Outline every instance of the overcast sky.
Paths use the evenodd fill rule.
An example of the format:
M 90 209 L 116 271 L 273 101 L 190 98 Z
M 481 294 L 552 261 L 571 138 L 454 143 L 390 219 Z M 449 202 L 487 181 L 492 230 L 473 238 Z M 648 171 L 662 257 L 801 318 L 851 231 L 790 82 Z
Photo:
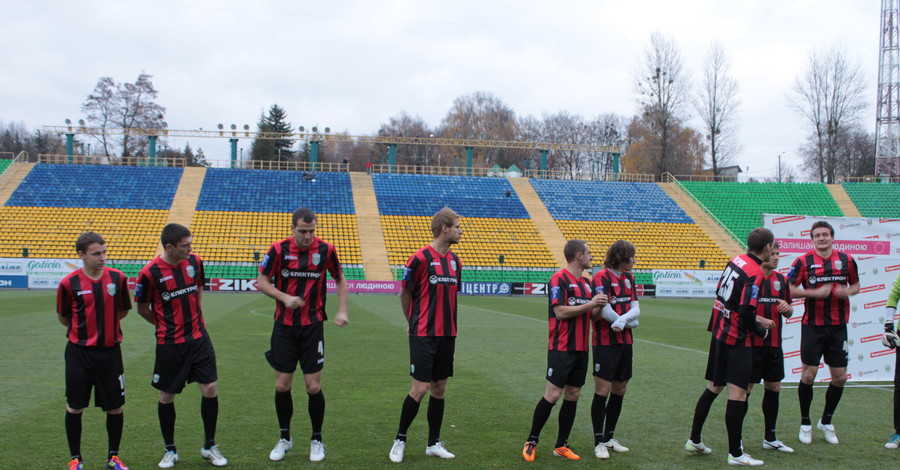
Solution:
M 0 33 L 0 121 L 23 123 L 31 130 L 81 117 L 79 108 L 102 75 L 133 82 L 142 70 L 152 74 L 170 129 L 214 129 L 217 123 L 255 126 L 261 113 L 275 102 L 285 108 L 294 127 L 318 125 L 357 135 L 372 135 L 384 121 L 404 111 L 438 126 L 456 97 L 478 91 L 489 91 L 522 116 L 568 111 L 588 118 L 610 112 L 631 116 L 637 111 L 632 78 L 653 31 L 658 30 L 675 38 L 687 67 L 696 78 L 712 39 L 720 41 L 729 57 L 742 101 L 740 137 L 745 149 L 736 162 L 753 177 L 773 176 L 778 155 L 795 167 L 799 162 L 796 151 L 808 132 L 807 124 L 787 105 L 787 97 L 812 48 L 841 45 L 866 73 L 871 100 L 861 123 L 874 133 L 880 1 L 798 0 L 567 1 L 497 0 L 412 1 L 188 0 L 93 1 L 9 0 L 4 3 L 4 21 Z M 215 160 L 227 160 L 227 142 L 197 138 L 189 142 Z M 183 147 L 186 141 L 177 138 L 170 146 Z M 241 141 L 240 146 L 248 151 L 250 142 Z

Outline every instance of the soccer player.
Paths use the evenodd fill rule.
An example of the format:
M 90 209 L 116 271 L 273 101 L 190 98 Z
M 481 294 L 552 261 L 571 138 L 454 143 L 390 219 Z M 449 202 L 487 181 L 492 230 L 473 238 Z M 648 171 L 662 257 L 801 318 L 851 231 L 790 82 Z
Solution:
M 823 433 L 827 442 L 835 445 L 839 443 L 832 421 L 832 417 L 840 400 L 847 377 L 848 353 L 847 331 L 850 309 L 849 296 L 857 294 L 860 288 L 857 266 L 853 256 L 833 249 L 834 229 L 827 221 L 817 221 L 812 226 L 810 234 L 815 249 L 795 260 L 787 276 L 790 283 L 792 296 L 805 298 L 805 308 L 801 328 L 801 353 L 802 369 L 798 392 L 801 416 L 801 424 L 798 438 L 801 443 L 808 444 L 812 442 L 811 431 L 810 409 L 813 398 L 813 385 L 822 357 L 830 369 L 831 379 L 826 392 L 824 410 L 817 426 Z
M 890 449 L 897 449 L 900 445 L 900 370 L 900 354 L 895 353 L 894 382 L 893 409 L 893 421 L 895 432 L 883 447 Z M 900 295 L 900 275 L 894 282 L 891 290 L 888 296 L 884 317 L 884 323 L 883 344 L 888 347 L 893 347 L 890 342 L 892 334 L 896 336 L 894 320 L 896 313 L 896 309 Z
M 410 351 L 410 366 L 411 388 L 402 406 L 398 431 L 389 454 L 391 462 L 401 462 L 404 456 L 408 429 L 418 413 L 420 404 L 426 393 L 430 394 L 427 412 L 429 434 L 425 455 L 448 459 L 455 457 L 440 439 L 440 433 L 445 407 L 445 394 L 448 378 L 453 375 L 454 356 L 457 331 L 457 294 L 461 288 L 462 265 L 457 255 L 450 250 L 453 245 L 459 243 L 462 233 L 459 214 L 445 206 L 433 216 L 431 226 L 433 242 L 417 251 L 407 262 L 400 292 L 401 309 L 408 322 L 408 336 Z
M 615 429 L 621 410 L 627 383 L 632 376 L 633 344 L 632 328 L 637 327 L 640 311 L 634 278 L 631 271 L 635 263 L 636 250 L 633 244 L 625 240 L 617 240 L 608 249 L 604 263 L 605 268 L 594 275 L 593 282 L 597 291 L 606 293 L 609 303 L 601 311 L 601 317 L 593 322 L 593 370 L 595 389 L 591 411 L 595 442 L 595 458 L 609 459 L 609 449 L 618 452 L 628 452 L 630 449 L 618 443 L 614 436 Z
M 728 438 L 729 451 L 727 462 L 732 465 L 762 465 L 763 461 L 754 459 L 742 449 L 741 441 L 743 422 L 747 409 L 746 399 L 751 380 L 753 353 L 751 346 L 751 336 L 755 334 L 764 338 L 774 325 L 773 321 L 756 316 L 758 295 L 762 278 L 760 265 L 769 259 L 773 250 L 774 237 L 770 229 L 756 228 L 749 233 L 747 239 L 748 253 L 733 258 L 724 269 L 717 286 L 717 296 L 713 308 L 711 323 L 712 338 L 706 372 L 707 386 L 696 405 L 690 440 L 685 443 L 684 449 L 691 453 L 708 454 L 713 451 L 699 439 L 703 424 L 717 395 L 727 386 L 728 396 L 725 419 Z
M 81 451 L 82 413 L 89 404 L 92 387 L 95 393 L 95 405 L 107 412 L 108 453 L 107 469 L 128 470 L 118 456 L 124 421 L 123 406 L 125 401 L 124 370 L 120 346 L 122 339 L 120 320 L 126 316 L 132 305 L 127 287 L 127 278 L 122 272 L 105 266 L 107 255 L 106 242 L 99 234 L 87 231 L 78 237 L 75 244 L 76 253 L 83 262 L 83 267 L 72 272 L 60 282 L 57 294 L 57 312 L 59 322 L 67 328 L 67 342 L 65 352 L 66 407 L 65 428 L 72 459 L 68 465 L 68 470 L 80 470 L 84 469 Z
M 558 271 L 551 277 L 549 285 L 548 327 L 547 382 L 544 394 L 535 407 L 531 430 L 523 449 L 522 456 L 528 462 L 534 461 L 541 431 L 551 414 L 553 406 L 562 396 L 563 402 L 559 414 L 559 427 L 553 455 L 573 460 L 581 460 L 568 445 L 567 441 L 575 420 L 577 403 L 587 374 L 590 325 L 593 313 L 609 303 L 606 294 L 594 291 L 594 285 L 590 278 L 583 276 L 584 270 L 591 268 L 592 255 L 587 243 L 582 240 L 572 239 L 565 244 L 564 251 L 567 267 Z
M 155 326 L 157 342 L 152 386 L 159 390 L 158 415 L 166 452 L 157 466 L 171 469 L 179 459 L 174 439 L 176 416 L 174 400 L 177 394 L 181 393 L 187 383 L 197 382 L 202 396 L 200 410 L 206 439 L 200 450 L 200 455 L 214 466 L 223 467 L 228 462 L 216 444 L 215 439 L 218 411 L 216 358 L 213 346 L 206 328 L 201 306 L 201 293 L 206 279 L 202 260 L 192 252 L 192 234 L 188 228 L 180 224 L 170 223 L 163 228 L 160 239 L 164 251 L 141 270 L 136 285 L 135 298 L 140 316 Z
M 269 352 L 265 356 L 275 372 L 275 406 L 281 437 L 269 455 L 271 461 L 281 461 L 294 445 L 289 428 L 293 413 L 292 385 L 294 373 L 299 362 L 305 382 L 312 432 L 309 460 L 316 462 L 326 458 L 322 436 L 325 408 L 325 399 L 321 387 L 321 379 L 324 362 L 324 323 L 327 319 L 325 308 L 326 300 L 326 270 L 335 279 L 339 305 L 334 322 L 341 327 L 347 324 L 347 286 L 335 246 L 315 236 L 318 216 L 309 208 L 300 208 L 293 213 L 291 228 L 292 236 L 272 244 L 259 268 L 258 287 L 261 292 L 277 301 Z
M 779 407 L 779 395 L 784 374 L 784 359 L 782 347 L 782 317 L 789 318 L 793 315 L 792 300 L 789 285 L 785 276 L 776 271 L 780 254 L 779 243 L 774 242 L 772 256 L 761 264 L 762 278 L 757 307 L 757 315 L 773 321 L 774 325 L 765 339 L 755 335 L 753 337 L 753 371 L 751 379 L 751 387 L 762 380 L 764 387 L 762 405 L 765 427 L 765 435 L 762 445 L 763 449 L 790 453 L 794 450 L 776 438 L 776 426 Z

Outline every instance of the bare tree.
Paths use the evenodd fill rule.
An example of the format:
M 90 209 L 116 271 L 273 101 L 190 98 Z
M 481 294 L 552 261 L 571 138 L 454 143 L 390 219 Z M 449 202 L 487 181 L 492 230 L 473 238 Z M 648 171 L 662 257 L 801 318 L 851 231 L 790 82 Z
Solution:
M 381 125 L 378 131 L 378 135 L 420 138 L 431 137 L 435 133 L 421 116 L 413 116 L 404 111 L 399 114 L 389 118 L 388 122 Z M 410 165 L 430 165 L 432 156 L 436 157 L 438 153 L 425 145 L 398 145 L 396 149 L 396 163 Z M 388 145 L 379 144 L 375 147 L 377 155 L 386 155 L 388 151 Z
M 737 96 L 738 86 L 730 71 L 730 64 L 720 43 L 715 40 L 711 45 L 701 70 L 702 76 L 698 92 L 694 100 L 694 107 L 703 123 L 703 129 L 708 145 L 713 175 L 718 176 L 720 167 L 731 162 L 742 147 L 737 140 L 737 123 L 740 101 Z
M 811 130 L 809 143 L 800 150 L 807 160 L 803 165 L 807 170 L 814 169 L 819 182 L 834 183 L 837 174 L 839 139 L 847 134 L 845 130 L 857 122 L 860 114 L 866 107 L 865 96 L 865 79 L 863 71 L 858 61 L 851 62 L 844 50 L 838 47 L 833 47 L 826 49 L 815 49 L 810 54 L 805 71 L 796 78 L 792 94 L 789 98 L 790 106 L 805 118 Z
M 118 128 L 159 129 L 164 127 L 165 108 L 155 102 L 159 93 L 152 84 L 152 75 L 142 72 L 134 83 L 117 83 L 112 77 L 100 77 L 93 91 L 82 105 L 82 111 L 90 124 L 103 128 L 101 135 L 95 137 L 100 144 L 104 155 L 108 157 L 120 149 L 122 156 L 147 154 L 148 142 L 143 138 L 133 138 L 126 134 L 113 141 L 107 133 L 107 129 Z
M 650 44 L 645 51 L 643 60 L 635 74 L 635 87 L 639 93 L 638 100 L 642 113 L 650 124 L 651 137 L 656 141 L 652 146 L 657 151 L 653 159 L 654 173 L 661 174 L 671 170 L 673 129 L 681 125 L 686 113 L 685 108 L 689 96 L 690 84 L 688 75 L 684 68 L 681 54 L 673 38 L 656 30 L 651 36 Z
M 505 103 L 494 95 L 487 92 L 480 91 L 472 94 L 457 97 L 442 124 L 444 136 L 448 138 L 499 140 L 513 140 L 518 133 L 516 127 L 517 122 L 515 112 Z M 514 163 L 514 153 L 504 152 L 499 149 L 476 149 L 474 160 L 486 166 L 497 164 L 503 167 L 507 167 Z M 456 152 L 463 153 L 466 149 L 460 148 Z

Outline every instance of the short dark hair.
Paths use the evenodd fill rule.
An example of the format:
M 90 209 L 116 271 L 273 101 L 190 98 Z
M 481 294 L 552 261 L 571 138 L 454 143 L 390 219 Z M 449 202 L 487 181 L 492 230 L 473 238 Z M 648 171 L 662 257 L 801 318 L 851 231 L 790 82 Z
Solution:
M 105 245 L 106 243 L 104 239 L 98 234 L 92 231 L 88 231 L 81 234 L 76 240 L 75 245 L 76 252 L 86 253 L 88 248 L 92 244 L 97 243 L 101 245 Z
M 568 241 L 564 247 L 564 255 L 567 263 L 569 263 L 573 261 L 578 253 L 584 253 L 588 247 L 587 243 L 585 241 L 578 239 L 573 239 Z
M 171 223 L 164 226 L 160 237 L 160 241 L 164 248 L 168 245 L 177 246 L 178 242 L 184 238 L 192 236 L 191 231 L 183 225 L 175 223 Z
M 635 256 L 636 252 L 635 246 L 630 242 L 626 240 L 618 240 L 612 244 L 607 251 L 604 266 L 607 268 L 618 269 L 620 265 L 629 261 L 631 257 Z
M 819 228 L 825 228 L 829 229 L 831 236 L 834 237 L 834 229 L 828 222 L 824 221 L 816 221 L 812 226 L 810 230 L 810 238 L 812 238 L 813 234 L 812 232 L 816 229 Z
M 300 208 L 294 211 L 292 218 L 292 226 L 296 227 L 299 221 L 303 220 L 302 221 L 306 223 L 311 223 L 317 221 L 317 215 L 311 209 L 303 207 L 305 208 Z
M 748 251 L 759 253 L 763 251 L 767 245 L 774 243 L 774 236 L 771 230 L 760 227 L 754 229 L 748 234 L 747 241 Z

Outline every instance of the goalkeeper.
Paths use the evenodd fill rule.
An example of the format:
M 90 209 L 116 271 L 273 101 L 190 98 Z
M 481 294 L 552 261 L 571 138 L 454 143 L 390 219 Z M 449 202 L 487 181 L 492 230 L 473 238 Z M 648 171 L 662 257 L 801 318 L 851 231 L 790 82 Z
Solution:
M 894 321 L 898 299 L 900 299 L 900 275 L 894 282 L 891 291 L 888 296 L 884 317 L 884 332 L 882 336 L 882 341 L 885 346 L 895 350 L 900 342 L 900 338 L 895 331 Z M 894 380 L 893 415 L 893 420 L 895 432 L 890 439 L 884 446 L 889 449 L 897 449 L 900 445 L 900 373 L 897 372 L 900 367 L 900 355 L 895 355 Z

